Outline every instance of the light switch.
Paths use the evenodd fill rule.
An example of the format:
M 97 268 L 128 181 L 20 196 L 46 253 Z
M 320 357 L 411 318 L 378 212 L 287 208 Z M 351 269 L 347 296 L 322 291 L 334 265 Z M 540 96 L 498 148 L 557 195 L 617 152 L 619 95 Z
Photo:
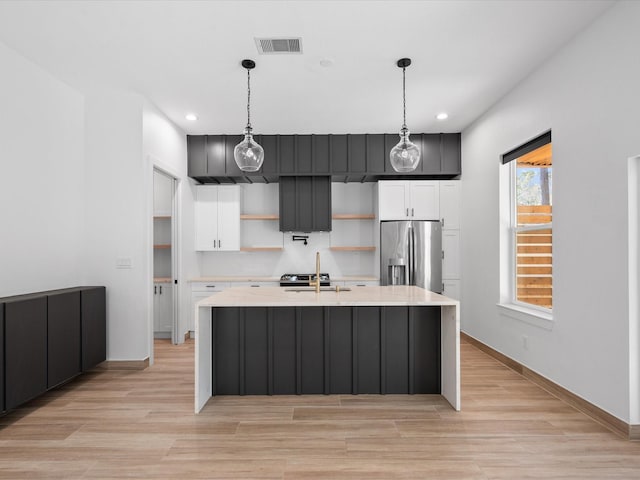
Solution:
M 132 258 L 128 257 L 118 257 L 116 260 L 116 268 L 119 269 L 131 269 L 132 267 Z

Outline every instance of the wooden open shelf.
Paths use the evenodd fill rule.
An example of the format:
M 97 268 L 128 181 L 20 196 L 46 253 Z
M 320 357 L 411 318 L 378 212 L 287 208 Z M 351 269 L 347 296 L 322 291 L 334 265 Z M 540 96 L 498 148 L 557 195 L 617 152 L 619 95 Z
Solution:
M 241 214 L 240 217 L 241 220 L 279 220 L 279 215 L 273 214 L 256 215 L 254 214 Z
M 331 245 L 330 250 L 335 251 L 375 251 L 377 247 L 373 246 L 332 246 Z
M 156 244 L 155 246 L 154 244 L 154 249 L 170 249 L 171 247 L 171 245 L 169 244 Z
M 282 251 L 284 247 L 242 247 L 241 246 L 240 251 L 249 252 L 269 252 Z
M 333 214 L 331 219 L 338 220 L 370 220 L 375 219 L 375 214 Z

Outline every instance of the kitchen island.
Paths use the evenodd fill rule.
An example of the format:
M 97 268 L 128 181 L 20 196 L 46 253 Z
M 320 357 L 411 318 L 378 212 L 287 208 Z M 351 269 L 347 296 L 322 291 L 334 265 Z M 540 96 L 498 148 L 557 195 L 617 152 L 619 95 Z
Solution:
M 440 393 L 456 410 L 460 409 L 459 318 L 459 302 L 415 286 L 387 286 L 383 287 L 361 287 L 348 291 L 300 291 L 279 287 L 236 287 L 225 290 L 199 302 L 196 307 L 195 412 L 199 412 L 212 395 L 281 394 Z

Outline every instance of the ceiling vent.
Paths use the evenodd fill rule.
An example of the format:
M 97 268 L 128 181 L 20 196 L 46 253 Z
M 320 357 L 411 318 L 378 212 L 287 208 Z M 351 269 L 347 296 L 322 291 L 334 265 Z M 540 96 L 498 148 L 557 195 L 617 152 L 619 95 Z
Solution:
M 301 42 L 301 37 L 294 37 L 292 38 L 255 38 L 256 44 L 259 54 L 298 54 L 302 53 Z

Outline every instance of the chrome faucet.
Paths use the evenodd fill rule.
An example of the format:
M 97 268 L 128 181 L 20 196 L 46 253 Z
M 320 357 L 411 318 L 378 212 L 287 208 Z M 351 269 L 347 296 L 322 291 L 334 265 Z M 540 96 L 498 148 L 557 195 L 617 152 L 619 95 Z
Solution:
M 315 288 L 316 293 L 320 293 L 320 284 L 321 286 L 320 277 L 320 253 L 316 251 L 316 269 L 315 280 L 309 280 L 309 286 L 314 286 Z

